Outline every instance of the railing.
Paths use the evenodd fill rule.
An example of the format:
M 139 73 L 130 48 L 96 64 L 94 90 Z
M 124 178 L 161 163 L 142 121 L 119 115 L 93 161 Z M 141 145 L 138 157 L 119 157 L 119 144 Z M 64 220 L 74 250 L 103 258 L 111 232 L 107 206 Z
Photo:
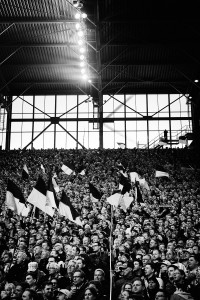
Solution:
M 192 129 L 187 125 L 184 126 L 179 130 L 175 132 L 173 130 L 171 133 L 171 141 L 177 141 L 177 144 L 179 140 L 179 136 L 183 136 L 187 133 L 191 133 L 192 131 Z M 164 137 L 164 132 L 161 133 L 160 132 L 158 136 L 157 136 L 149 142 L 149 147 L 148 146 L 148 144 L 146 144 L 141 148 L 150 148 L 154 148 L 159 145 L 159 143 L 160 139 Z

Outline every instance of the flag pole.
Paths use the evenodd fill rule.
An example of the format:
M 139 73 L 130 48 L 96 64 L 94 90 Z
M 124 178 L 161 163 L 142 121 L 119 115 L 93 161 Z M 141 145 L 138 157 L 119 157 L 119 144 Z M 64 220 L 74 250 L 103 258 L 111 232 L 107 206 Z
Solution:
M 110 252 L 110 300 L 112 300 L 112 283 L 113 279 L 112 268 L 112 240 L 113 224 L 113 205 L 111 205 L 111 219 L 110 234 L 110 250 L 109 248 Z

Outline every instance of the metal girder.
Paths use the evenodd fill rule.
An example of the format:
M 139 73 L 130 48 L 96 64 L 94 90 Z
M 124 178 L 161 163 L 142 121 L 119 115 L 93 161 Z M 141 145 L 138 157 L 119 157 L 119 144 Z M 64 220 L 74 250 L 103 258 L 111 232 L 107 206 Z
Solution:
M 32 144 L 34 140 L 35 140 L 45 131 L 51 126 L 51 123 L 46 127 L 35 137 L 31 140 L 31 142 L 26 145 L 22 150 L 25 150 L 28 146 Z
M 148 116 L 143 116 L 139 117 L 126 117 L 126 119 L 123 117 L 107 118 L 103 118 L 101 122 L 106 123 L 118 121 L 125 121 L 123 120 L 130 121 L 146 121 L 148 117 Z M 60 123 L 64 122 L 68 121 L 66 122 L 82 121 L 95 122 L 95 123 L 99 121 L 99 118 L 95 118 L 91 117 L 92 118 L 63 118 L 59 120 L 60 122 Z M 36 119 L 30 119 L 22 118 L 23 122 L 35 122 L 33 123 L 42 122 L 51 122 L 51 119 L 38 118 Z M 170 117 L 155 117 L 149 116 L 149 119 L 149 120 L 154 121 L 156 121 L 161 120 L 161 121 L 165 120 L 169 120 L 169 118 Z M 192 117 L 171 117 L 170 119 L 173 120 L 192 120 Z M 19 119 L 12 118 L 12 122 L 18 122 L 21 120 Z
M 18 24 L 41 24 L 58 23 L 77 23 L 77 20 L 75 19 L 59 18 L 61 19 L 35 19 L 29 20 L 31 19 L 22 19 L 9 17 L 10 18 L 1 18 L 0 20 L 0 24 L 8 24 L 13 23 L 17 25 Z
M 0 32 L 0 36 L 3 34 L 10 28 L 15 24 L 13 23 L 11 24 L 6 28 L 2 31 Z
M 72 134 L 68 131 L 59 123 L 58 125 L 68 134 L 80 145 L 83 149 L 87 149 L 72 135 L 70 135 Z

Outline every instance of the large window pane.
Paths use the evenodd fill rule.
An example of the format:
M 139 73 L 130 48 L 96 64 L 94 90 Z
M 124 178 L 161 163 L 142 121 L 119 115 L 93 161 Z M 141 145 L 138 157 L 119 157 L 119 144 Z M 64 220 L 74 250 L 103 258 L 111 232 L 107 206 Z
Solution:
M 114 112 L 113 114 L 114 108 L 114 102 L 113 98 L 109 97 L 111 96 L 105 95 L 103 97 L 104 106 L 103 104 L 103 117 L 106 118 L 113 118 L 114 116 Z
M 139 116 L 141 115 L 137 114 L 136 105 L 136 95 L 126 95 L 126 101 L 125 99 L 126 107 L 126 117 L 129 118 L 134 118 L 141 117 Z

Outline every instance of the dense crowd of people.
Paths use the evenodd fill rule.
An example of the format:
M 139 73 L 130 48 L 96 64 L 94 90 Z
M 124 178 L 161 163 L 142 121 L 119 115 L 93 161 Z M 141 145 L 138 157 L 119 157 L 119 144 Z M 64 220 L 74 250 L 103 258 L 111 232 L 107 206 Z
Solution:
M 146 150 L 142 149 L 66 150 L 17 150 L 0 152 L 0 181 L 1 185 L 0 200 L 1 204 L 0 215 L 0 298 L 6 300 L 63 300 L 67 299 L 78 300 L 143 300 L 200 300 L 200 172 L 196 163 L 197 159 L 194 150 L 186 149 L 158 149 Z M 82 227 L 59 214 L 56 208 L 53 218 L 41 211 L 37 217 L 30 209 L 30 214 L 24 217 L 9 209 L 6 204 L 7 183 L 9 179 L 14 181 L 21 189 L 26 200 L 33 189 L 40 175 L 47 184 L 49 176 L 53 176 L 59 188 L 56 192 L 58 202 L 64 191 L 81 218 Z M 148 184 L 139 186 L 143 201 L 138 202 L 136 192 L 136 183 L 131 181 L 129 195 L 133 200 L 127 209 L 111 206 L 107 199 L 119 188 L 122 165 L 128 181 L 130 178 L 130 171 L 136 172 Z M 74 165 L 74 172 L 69 176 L 60 170 L 65 161 Z M 158 165 L 164 166 L 170 177 L 155 177 L 155 171 Z M 99 200 L 95 201 L 91 194 L 90 183 L 102 194 Z M 22 170 L 25 163 L 29 172 L 29 178 L 25 180 L 22 176 Z M 84 168 L 84 175 L 78 171 Z

